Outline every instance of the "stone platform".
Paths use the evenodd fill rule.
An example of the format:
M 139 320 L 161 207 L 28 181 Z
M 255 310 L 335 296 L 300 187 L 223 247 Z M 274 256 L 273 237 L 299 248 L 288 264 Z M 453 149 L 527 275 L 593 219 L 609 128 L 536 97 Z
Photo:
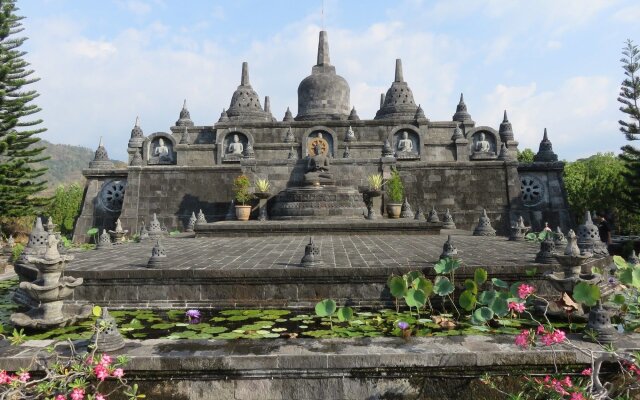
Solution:
M 146 268 L 153 242 L 117 245 L 107 250 L 96 250 L 77 253 L 75 260 L 68 265 L 66 275 L 84 278 L 84 284 L 76 289 L 73 300 L 80 303 L 94 303 L 110 307 L 133 308 L 147 307 L 153 308 L 194 307 L 200 308 L 241 307 L 247 308 L 270 307 L 288 307 L 311 308 L 321 299 L 332 298 L 341 304 L 365 307 L 391 306 L 394 302 L 385 284 L 391 274 L 402 274 L 412 270 L 420 270 L 433 277 L 433 264 L 438 261 L 446 235 L 323 235 L 315 238 L 316 245 L 320 245 L 324 266 L 304 268 L 299 265 L 310 237 L 273 234 L 268 236 L 240 238 L 168 238 L 163 241 L 169 259 L 161 269 Z M 462 231 L 455 231 L 453 237 L 464 265 L 455 274 L 459 282 L 472 275 L 476 267 L 483 267 L 493 276 L 509 282 L 521 281 L 527 275 L 525 271 L 535 269 L 535 275 L 527 279 L 543 287 L 546 283 L 541 274 L 555 266 L 534 263 L 538 245 L 527 242 L 511 242 L 503 237 L 476 237 Z M 589 260 L 588 265 L 602 266 L 610 262 L 608 258 Z
M 197 236 L 217 236 L 221 237 L 238 236 L 291 235 L 299 236 L 306 235 L 366 234 L 372 232 L 381 235 L 439 235 L 443 223 L 431 223 L 424 220 L 404 219 L 382 219 L 367 220 L 361 217 L 355 221 L 345 218 L 341 220 L 291 221 L 224 221 L 209 223 L 201 223 L 196 225 L 195 230 Z
M 126 347 L 109 355 L 126 354 L 131 361 L 125 368 L 128 381 L 137 384 L 148 399 L 214 400 L 401 399 L 439 400 L 444 399 L 500 399 L 505 398 L 480 382 L 484 374 L 501 377 L 500 388 L 513 391 L 522 381 L 522 376 L 544 376 L 558 369 L 575 377 L 592 362 L 589 354 L 566 345 L 534 347 L 524 350 L 515 346 L 512 335 L 474 336 L 411 338 L 406 341 L 399 338 L 327 339 L 211 340 L 166 340 L 126 341 Z M 0 349 L 0 369 L 14 371 L 20 368 L 29 368 L 33 377 L 40 366 L 32 360 L 53 344 L 50 340 L 28 341 L 20 346 L 6 346 Z M 622 336 L 617 345 L 621 348 L 636 347 L 640 334 Z M 590 343 L 578 342 L 580 347 L 597 352 L 599 347 Z M 602 372 L 617 371 L 617 366 L 604 364 Z M 65 343 L 58 345 L 58 351 L 64 351 Z M 83 350 L 82 343 L 76 343 L 76 349 Z M 638 391 L 631 393 L 632 398 L 637 398 Z M 570 335 L 572 341 L 580 339 Z

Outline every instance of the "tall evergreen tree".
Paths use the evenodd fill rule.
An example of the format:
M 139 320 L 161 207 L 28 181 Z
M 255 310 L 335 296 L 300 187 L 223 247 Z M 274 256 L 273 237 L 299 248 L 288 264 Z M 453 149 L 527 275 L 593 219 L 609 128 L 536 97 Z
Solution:
M 620 130 L 626 137 L 630 141 L 640 140 L 640 111 L 638 107 L 638 101 L 640 98 L 640 50 L 631 40 L 627 40 L 626 45 L 622 50 L 623 57 L 621 60 L 626 77 L 621 84 L 620 94 L 618 100 L 622 105 L 619 109 L 629 117 L 627 121 L 619 120 Z M 623 152 L 620 157 L 626 162 L 627 169 L 624 175 L 626 182 L 624 197 L 626 205 L 631 212 L 640 213 L 640 149 L 631 145 L 627 145 L 621 148 Z
M 15 0 L 0 0 L 0 217 L 16 217 L 34 214 L 37 208 L 44 205 L 48 200 L 34 196 L 45 188 L 46 182 L 38 179 L 47 169 L 37 167 L 36 163 L 47 158 L 40 156 L 45 147 L 39 147 L 37 134 L 44 132 L 46 128 L 34 128 L 42 123 L 42 119 L 31 119 L 32 115 L 40 111 L 39 107 L 31 102 L 39 95 L 35 90 L 25 90 L 24 87 L 39 80 L 30 76 L 35 71 L 28 69 L 29 65 L 22 57 L 27 53 L 18 49 L 27 38 L 16 36 L 23 30 L 20 21 L 24 18 L 15 14 L 18 10 Z

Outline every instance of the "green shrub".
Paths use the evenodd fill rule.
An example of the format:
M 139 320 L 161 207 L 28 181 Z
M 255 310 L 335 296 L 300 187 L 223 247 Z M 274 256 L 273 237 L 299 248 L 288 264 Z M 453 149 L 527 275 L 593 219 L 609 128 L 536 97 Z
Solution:
M 395 203 L 401 203 L 404 198 L 404 187 L 400 176 L 397 170 L 393 170 L 391 174 L 391 178 L 387 180 L 386 185 L 386 191 L 389 198 L 390 202 Z
M 236 177 L 233 183 L 233 190 L 236 201 L 241 204 L 244 205 L 253 198 L 253 194 L 249 192 L 250 182 L 249 178 L 245 175 L 241 175 Z
M 81 211 L 83 192 L 83 188 L 77 183 L 73 183 L 68 185 L 60 185 L 56 190 L 53 198 L 50 204 L 46 209 L 46 213 L 51 217 L 58 228 L 63 235 L 69 235 L 73 233 L 74 225 Z

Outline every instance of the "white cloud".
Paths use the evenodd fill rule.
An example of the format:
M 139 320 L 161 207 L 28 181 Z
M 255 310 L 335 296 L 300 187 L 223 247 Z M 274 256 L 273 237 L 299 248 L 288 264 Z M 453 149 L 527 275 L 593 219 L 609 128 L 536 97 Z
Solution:
M 635 23 L 637 24 L 640 19 L 640 5 L 634 5 L 625 7 L 614 13 L 613 16 L 614 20 L 627 23 Z
M 71 43 L 70 47 L 73 54 L 92 59 L 103 59 L 112 55 L 117 51 L 115 46 L 112 43 L 104 41 L 94 41 L 83 38 Z

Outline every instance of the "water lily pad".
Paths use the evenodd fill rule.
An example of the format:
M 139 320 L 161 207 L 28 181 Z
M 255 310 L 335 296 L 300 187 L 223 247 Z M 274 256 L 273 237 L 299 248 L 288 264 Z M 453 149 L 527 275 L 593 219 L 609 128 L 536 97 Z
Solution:
M 281 327 L 279 328 L 272 328 L 271 330 L 274 332 L 282 332 L 287 331 L 287 328 Z
M 241 321 L 246 320 L 250 318 L 252 318 L 251 317 L 243 315 L 234 315 L 227 318 L 228 321 Z
M 221 339 L 235 339 L 239 338 L 243 336 L 243 333 L 239 333 L 234 331 L 235 332 L 225 332 L 220 334 L 216 336 L 216 338 Z
M 266 315 L 275 315 L 282 316 L 291 314 L 291 311 L 287 310 L 263 310 L 263 313 Z
M 225 321 L 228 319 L 224 317 L 212 317 L 214 318 L 210 318 L 209 321 L 214 322 L 220 322 Z
M 227 329 L 226 327 L 218 326 L 210 326 L 210 327 L 203 329 L 202 329 L 201 333 L 206 334 L 214 334 L 221 333 L 227 331 Z
M 160 329 L 164 330 L 172 328 L 177 325 L 174 323 L 159 323 L 150 326 L 151 329 Z

